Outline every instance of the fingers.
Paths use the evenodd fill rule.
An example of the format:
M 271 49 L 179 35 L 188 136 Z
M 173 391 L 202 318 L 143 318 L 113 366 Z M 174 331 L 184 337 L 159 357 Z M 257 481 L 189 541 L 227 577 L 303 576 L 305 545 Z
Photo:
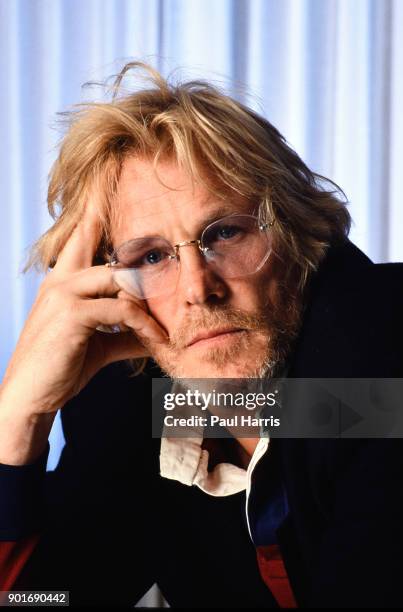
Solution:
M 82 311 L 77 313 L 84 325 L 92 329 L 100 325 L 117 325 L 131 329 L 138 337 L 144 346 L 148 346 L 150 341 L 159 343 L 168 341 L 168 336 L 156 320 L 134 302 L 130 300 L 107 298 L 102 298 L 95 300 L 84 300 L 78 303 L 77 309 Z
M 65 284 L 68 285 L 69 291 L 80 297 L 87 298 L 95 298 L 105 296 L 112 296 L 118 294 L 121 290 L 120 286 L 114 281 L 111 269 L 105 266 L 99 265 L 77 272 L 71 276 Z
M 132 294 L 122 288 L 121 283 L 116 281 L 113 272 L 109 267 L 98 265 L 75 273 L 66 281 L 62 284 L 68 287 L 69 291 L 82 298 L 94 298 L 115 296 L 121 298 L 130 300 L 134 302 L 141 308 L 147 312 L 148 309 L 146 300 L 136 297 Z M 126 288 L 129 288 L 129 283 L 126 281 Z
M 58 256 L 54 271 L 59 275 L 63 275 L 85 268 L 92 266 L 93 259 L 100 241 L 101 235 L 101 229 L 99 216 L 97 207 L 94 201 L 90 201 L 86 207 L 83 216 L 78 223 Z
M 125 298 L 134 301 L 145 310 L 147 310 L 146 301 L 136 297 L 121 288 L 121 285 L 116 282 L 111 268 L 102 265 L 98 265 L 71 273 L 67 279 L 54 275 L 54 271 L 49 272 L 40 290 L 45 291 L 49 288 L 58 287 L 68 291 L 71 294 L 84 298 L 95 298 L 111 296 L 116 296 Z
M 100 341 L 102 343 L 105 365 L 117 361 L 127 359 L 133 359 L 142 357 L 151 356 L 150 351 L 144 347 L 136 337 L 131 333 L 124 333 L 115 335 L 102 337 Z
M 68 315 L 92 333 L 103 326 L 111 327 L 118 325 L 123 332 L 129 330 L 136 334 L 144 346 L 148 346 L 150 342 L 168 342 L 168 337 L 164 330 L 150 314 L 144 300 L 139 300 L 126 292 L 114 281 L 111 269 L 104 266 L 95 266 L 70 274 L 68 280 L 48 279 L 48 283 L 42 285 L 40 304 L 63 304 L 65 309 L 68 302 Z

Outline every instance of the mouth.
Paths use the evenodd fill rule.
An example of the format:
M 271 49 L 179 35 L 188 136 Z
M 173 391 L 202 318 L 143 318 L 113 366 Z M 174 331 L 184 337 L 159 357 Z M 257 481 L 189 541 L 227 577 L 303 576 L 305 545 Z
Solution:
M 219 329 L 211 330 L 199 333 L 187 344 L 186 348 L 193 347 L 200 347 L 214 344 L 218 344 L 224 342 L 235 339 L 241 334 L 246 333 L 246 329 L 234 328 L 221 328 Z

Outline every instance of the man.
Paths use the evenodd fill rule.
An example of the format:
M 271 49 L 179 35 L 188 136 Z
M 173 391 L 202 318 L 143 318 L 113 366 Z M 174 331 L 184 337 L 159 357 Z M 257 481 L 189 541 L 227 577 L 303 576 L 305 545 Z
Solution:
M 69 590 L 71 605 L 133 605 L 156 581 L 171 606 L 222 607 L 393 607 L 402 603 L 399 585 L 401 574 L 402 449 L 398 439 L 275 439 L 236 436 L 223 440 L 161 440 L 151 438 L 151 377 L 225 379 L 338 377 L 343 378 L 402 377 L 402 265 L 375 265 L 347 239 L 350 218 L 344 204 L 311 172 L 268 122 L 205 83 L 171 85 L 150 69 L 152 82 L 149 88 L 76 113 L 51 174 L 48 203 L 52 212 L 58 203 L 62 210 L 53 227 L 38 241 L 31 261 L 52 269 L 44 281 L 3 380 L 0 397 L 0 516 L 2 589 Z M 66 444 L 56 471 L 45 474 L 49 432 L 57 409 L 61 408 Z M 129 378 L 127 361 L 144 373 Z M 110 327 L 121 333 L 105 334 Z

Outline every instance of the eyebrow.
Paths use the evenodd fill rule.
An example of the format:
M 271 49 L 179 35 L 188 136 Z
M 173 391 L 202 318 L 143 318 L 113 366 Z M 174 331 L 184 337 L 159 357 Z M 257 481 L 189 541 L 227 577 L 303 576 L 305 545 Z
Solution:
M 245 210 L 245 206 L 226 203 L 220 203 L 215 207 L 211 206 L 211 210 L 200 221 L 195 231 L 195 234 L 200 234 L 205 227 L 218 220 L 223 217 L 233 214 L 255 214 L 255 211 Z M 137 239 L 159 237 L 163 237 L 162 235 L 155 232 L 146 232 L 148 233 L 137 236 L 133 236 L 133 239 Z
M 234 209 L 234 206 L 227 205 L 222 203 L 219 207 L 214 209 L 204 217 L 200 224 L 201 228 L 206 226 L 221 218 L 232 214 L 243 213 L 248 214 L 243 210 L 238 207 Z

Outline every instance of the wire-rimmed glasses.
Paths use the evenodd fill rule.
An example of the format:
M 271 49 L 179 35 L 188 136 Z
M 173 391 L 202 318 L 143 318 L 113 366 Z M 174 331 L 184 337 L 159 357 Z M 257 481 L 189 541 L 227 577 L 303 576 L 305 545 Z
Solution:
M 257 216 L 235 213 L 216 220 L 205 227 L 201 234 L 200 239 L 188 240 L 173 245 L 163 237 L 153 236 L 129 240 L 113 251 L 106 265 L 112 267 L 114 280 L 125 291 L 139 299 L 143 299 L 172 294 L 175 290 L 179 276 L 180 260 L 179 249 L 186 246 L 197 246 L 204 258 L 206 265 L 222 278 L 237 278 L 253 274 L 262 268 L 270 256 L 272 242 L 270 230 L 274 222 L 262 223 Z

